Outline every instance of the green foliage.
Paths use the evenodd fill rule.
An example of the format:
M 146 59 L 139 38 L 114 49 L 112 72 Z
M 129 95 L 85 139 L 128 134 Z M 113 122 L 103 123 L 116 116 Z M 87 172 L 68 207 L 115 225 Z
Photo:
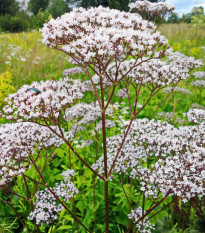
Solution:
M 28 9 L 35 15 L 37 15 L 39 11 L 45 11 L 47 8 L 49 4 L 49 0 L 30 0 L 28 5 Z
M 204 11 L 203 7 L 199 6 L 201 7 L 194 7 L 190 13 L 184 14 L 183 15 L 181 19 L 182 22 L 187 23 L 191 23 L 194 18 L 200 18 L 204 15 Z
M 13 233 L 13 230 L 18 228 L 18 226 L 17 219 L 11 220 L 13 219 L 6 218 L 4 219 L 0 219 L 0 233 Z
M 205 22 L 204 8 L 201 6 L 197 7 L 193 7 L 193 8 L 190 13 L 184 14 L 183 13 L 182 17 L 178 17 L 180 16 L 176 13 L 175 12 L 170 15 L 166 21 L 168 23 L 185 23 L 200 24 L 204 24 Z
M 5 15 L 0 16 L 0 27 L 1 31 L 18 32 L 26 31 L 26 30 L 30 29 L 31 25 L 30 26 L 29 18 L 26 14 L 22 13 L 18 13 L 18 14 L 13 16 L 11 15 Z
M 123 11 L 129 11 L 129 9 L 128 5 L 130 1 L 128 0 L 115 0 L 111 1 L 113 0 L 108 0 L 108 4 L 110 8 L 117 9 Z
M 49 21 L 52 17 L 49 11 L 44 11 L 38 10 L 40 11 L 36 14 L 38 15 L 33 15 L 31 16 L 32 28 L 39 29 L 43 26 L 43 24 Z
M 167 23 L 180 23 L 180 19 L 177 13 L 172 13 L 169 17 L 168 16 Z
M 205 20 L 204 9 L 202 7 L 196 8 L 195 6 L 196 10 L 195 8 L 195 13 L 192 17 L 191 23 L 196 24 L 205 24 Z
M 5 73 L 0 74 L 0 106 L 4 103 L 4 99 L 6 98 L 8 94 L 12 93 L 16 90 L 15 89 L 12 85 L 12 77 L 10 73 L 9 72 L 5 72 Z
M 101 5 L 105 7 L 108 7 L 108 1 L 106 0 L 82 0 L 81 5 L 82 7 L 86 8 L 95 7 L 99 7 L 97 6 Z
M 204 15 L 204 8 L 201 6 L 197 7 L 193 7 L 192 12 L 191 10 L 192 15 L 200 14 Z
M 177 229 L 177 224 L 178 226 L 177 222 L 175 225 L 172 217 L 172 216 L 166 213 L 165 216 L 166 214 L 166 216 L 157 222 L 155 229 L 153 232 L 154 233 L 159 233 L 157 232 L 164 233 L 179 233 L 179 231 Z
M 135 2 L 135 0 L 134 1 L 130 0 L 82 0 L 81 2 L 81 6 L 85 8 L 94 7 L 99 7 L 97 6 L 101 5 L 105 7 L 108 7 L 112 9 L 117 9 L 123 11 L 129 11 L 128 3 L 129 4 L 131 2 Z M 150 2 L 158 2 L 158 0 L 150 0 Z
M 3 15 L 8 15 L 6 14 L 13 15 L 14 15 L 19 12 L 19 2 L 15 0 L 1 0 L 0 3 L 0 16 Z
M 57 78 L 61 77 L 64 69 L 71 67 L 73 66 L 68 63 L 67 59 L 64 54 L 51 50 L 45 46 L 41 42 L 41 37 L 39 32 L 26 32 L 28 33 L 5 34 L 0 34 L 0 46 L 1 50 L 0 57 L 0 73 L 3 73 L 7 71 L 12 75 L 13 79 L 13 85 L 17 88 L 21 87 L 23 84 L 30 83 L 34 80 L 38 81 L 47 79 L 51 79 L 54 75 L 56 79 Z
M 67 12 L 69 12 L 71 10 L 68 6 L 68 3 L 66 1 L 62 0 L 51 0 L 50 5 L 48 9 L 48 12 L 53 16 L 51 17 L 56 18 Z

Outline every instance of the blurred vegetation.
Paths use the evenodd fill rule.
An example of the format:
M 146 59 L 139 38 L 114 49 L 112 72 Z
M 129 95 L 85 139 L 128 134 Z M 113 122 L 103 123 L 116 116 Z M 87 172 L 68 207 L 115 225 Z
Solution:
M 4 73 L 0 74 L 0 104 L 3 103 L 4 99 L 9 95 L 7 94 L 13 93 L 15 92 L 15 88 L 12 85 L 12 78 L 11 74 L 7 71 Z
M 42 28 L 41 27 L 51 18 L 56 18 L 67 12 L 71 11 L 73 7 L 82 7 L 87 8 L 92 7 L 96 7 L 100 5 L 111 8 L 125 11 L 129 11 L 128 3 L 135 2 L 135 0 L 29 0 L 27 5 L 25 1 L 21 2 L 14 0 L 0 0 L 0 32 L 19 32 Z M 169 17 L 164 19 L 164 23 L 188 23 L 205 25 L 205 19 L 204 10 L 202 6 L 198 7 L 194 7 L 190 13 L 184 14 L 180 17 L 176 12 L 172 13 Z M 159 0 L 149 0 L 152 2 L 156 2 Z
M 184 23 L 201 24 L 205 25 L 205 21 L 204 8 L 201 6 L 197 7 L 193 7 L 193 8 L 190 13 L 184 14 L 181 17 L 177 14 L 175 12 L 170 15 L 166 21 L 168 23 Z

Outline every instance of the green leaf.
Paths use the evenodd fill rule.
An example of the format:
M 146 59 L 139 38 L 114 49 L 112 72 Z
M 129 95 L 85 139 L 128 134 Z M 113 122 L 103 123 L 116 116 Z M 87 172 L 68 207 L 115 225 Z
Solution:
M 61 148 L 57 148 L 56 150 L 56 154 L 61 158 L 65 158 L 66 154 L 65 150 Z
M 121 214 L 116 217 L 116 222 L 125 226 L 127 226 L 128 221 L 128 217 L 125 215 L 123 214 Z
M 58 232 L 62 230 L 65 230 L 73 228 L 71 227 L 73 226 L 65 225 L 60 227 L 55 231 Z
M 51 226 L 49 229 L 48 233 L 52 233 L 55 229 L 55 226 Z
M 4 216 L 5 215 L 5 211 L 4 206 L 0 201 L 0 216 Z
M 81 200 L 77 202 L 76 207 L 82 212 L 80 213 L 84 213 L 85 209 L 85 204 L 83 200 Z

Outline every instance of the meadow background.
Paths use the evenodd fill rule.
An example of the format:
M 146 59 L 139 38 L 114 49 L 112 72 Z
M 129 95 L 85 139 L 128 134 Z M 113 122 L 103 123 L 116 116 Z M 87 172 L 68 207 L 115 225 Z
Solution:
M 31 0 L 27 10 L 23 10 L 17 3 L 15 12 L 0 13 L 0 108 L 4 107 L 4 99 L 8 94 L 16 92 L 23 84 L 30 84 L 34 81 L 38 82 L 42 80 L 53 79 L 57 80 L 63 77 L 63 71 L 74 66 L 69 61 L 69 57 L 60 52 L 50 49 L 41 43 L 42 38 L 38 29 L 53 16 L 56 17 L 70 9 L 66 3 L 62 0 L 61 8 L 56 12 L 54 11 L 57 1 L 52 0 L 49 6 L 38 9 L 33 9 L 31 3 L 36 1 Z M 200 7 L 185 15 L 180 18 L 175 13 L 168 17 L 160 27 L 159 31 L 169 39 L 170 44 L 175 51 L 181 52 L 188 56 L 192 56 L 198 59 L 202 59 L 205 65 L 205 27 L 204 11 Z M 193 81 L 197 80 L 192 73 L 199 71 L 205 71 L 205 66 L 193 71 L 187 80 L 180 82 L 179 87 L 188 89 L 193 94 L 187 95 L 181 92 L 172 94 L 164 104 L 159 108 L 157 112 L 153 115 L 157 107 L 168 94 L 161 92 L 154 97 L 145 110 L 142 111 L 139 117 L 151 117 L 157 119 L 167 120 L 177 126 L 188 124 L 183 115 L 183 114 L 189 110 L 193 104 L 198 104 L 201 108 L 205 108 L 205 92 L 204 87 L 197 87 L 192 85 Z M 205 199 L 197 200 L 196 198 L 195 203 L 196 209 L 193 208 L 188 219 L 186 217 L 186 213 L 188 206 L 181 203 L 174 203 L 170 208 L 163 211 L 159 217 L 153 220 L 157 222 L 155 233 L 178 232 L 202 233 L 205 232 Z M 89 199 L 92 192 L 92 177 L 89 173 L 84 174 L 82 166 L 73 156 L 73 168 L 77 170 L 81 170 L 81 174 L 76 175 L 76 183 L 80 186 L 85 186 L 85 194 L 83 199 L 77 198 L 75 203 L 70 207 L 78 211 L 78 216 L 84 218 L 83 223 L 89 225 L 92 220 L 90 216 L 101 219 L 102 205 L 100 198 L 101 189 L 102 184 L 98 181 L 98 188 L 96 192 L 96 198 L 98 198 L 97 207 L 89 206 Z M 6 203 L 4 194 L 0 191 L 0 232 L 30 232 L 26 229 L 20 228 L 12 208 Z M 54 182 L 59 179 L 58 175 L 63 167 L 69 167 L 69 151 L 65 150 L 56 150 L 52 161 L 47 165 L 45 172 L 51 181 Z M 120 190 L 114 193 L 114 186 L 109 189 L 115 199 L 115 212 L 119 211 L 116 227 L 111 221 L 113 232 L 122 232 L 119 226 L 130 224 L 124 221 L 125 213 L 121 213 L 121 210 L 116 207 L 121 202 L 127 212 L 129 211 L 125 200 L 121 198 Z M 66 213 L 61 213 L 60 220 L 56 223 L 54 227 L 45 226 L 40 229 L 44 232 L 73 232 L 72 227 L 78 228 L 68 214 L 61 222 L 62 216 Z M 14 199 L 14 205 L 25 219 L 27 219 L 29 208 L 25 202 Z M 121 112 L 126 120 L 126 99 L 118 104 L 120 106 L 116 109 Z M 21 184 L 21 178 L 18 178 L 12 188 L 25 192 L 25 188 Z M 168 112 L 175 113 L 175 117 L 160 117 L 156 114 L 161 112 Z M 110 7 L 122 10 L 124 6 L 120 5 L 120 1 L 112 1 L 116 3 Z M 85 75 L 74 75 L 73 78 L 88 79 Z M 93 2 L 91 1 L 81 1 L 82 6 L 89 6 L 88 2 Z M 31 222 L 26 220 L 31 229 L 35 229 Z M 5 119 L 0 118 L 0 123 L 6 123 Z M 26 22 L 26 28 L 21 26 L 23 21 Z M 88 99 L 93 99 L 92 95 L 84 97 Z M 143 104 L 143 95 L 139 101 Z M 82 153 L 86 154 L 86 150 L 82 148 Z M 28 8 L 32 14 L 27 15 Z M 95 150 L 95 148 L 90 147 L 91 152 Z M 103 227 L 99 223 L 98 230 Z M 98 212 L 98 216 L 95 216 L 94 212 Z M 15 1 L 7 1 L 8 2 L 15 3 Z M 83 174 L 85 179 L 81 180 Z M 80 148 L 80 142 L 77 147 Z M 8 21 L 10 25 L 8 28 Z

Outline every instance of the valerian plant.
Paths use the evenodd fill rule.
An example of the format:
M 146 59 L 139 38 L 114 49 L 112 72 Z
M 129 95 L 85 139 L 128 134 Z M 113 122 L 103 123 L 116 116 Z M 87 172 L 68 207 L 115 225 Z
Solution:
M 130 5 L 132 11 L 137 10 L 142 16 L 136 13 L 128 13 L 101 7 L 88 9 L 78 8 L 56 19 L 52 19 L 42 28 L 43 42 L 49 47 L 63 52 L 68 55 L 70 59 L 78 68 L 67 70 L 65 74 L 70 76 L 74 73 L 86 73 L 89 80 L 80 80 L 68 78 L 25 85 L 14 94 L 9 95 L 6 99 L 7 104 L 0 115 L 15 123 L 2 125 L 0 133 L 0 170 L 1 180 L 0 187 L 8 194 L 22 198 L 31 204 L 31 212 L 28 218 L 35 222 L 37 231 L 42 231 L 38 225 L 49 224 L 58 219 L 58 212 L 66 211 L 86 232 L 110 232 L 112 228 L 110 222 L 111 208 L 109 186 L 123 189 L 124 200 L 129 204 L 129 212 L 126 217 L 132 222 L 126 225 L 121 225 L 122 231 L 151 232 L 154 228 L 152 219 L 167 207 L 175 200 L 181 200 L 185 202 L 196 196 L 200 198 L 205 195 L 204 180 L 205 176 L 205 162 L 204 139 L 205 133 L 204 110 L 192 109 L 187 114 L 188 119 L 196 124 L 177 128 L 166 122 L 138 118 L 139 114 L 156 94 L 167 87 L 170 95 L 180 81 L 188 78 L 190 70 L 201 66 L 202 62 L 191 57 L 187 57 L 180 53 L 173 53 L 166 38 L 159 33 L 155 24 L 148 19 L 155 14 L 161 17 L 166 13 L 171 11 L 175 8 L 165 3 L 149 3 L 145 1 L 138 1 Z M 62 171 L 62 180 L 51 187 L 48 185 L 49 177 L 45 178 L 45 167 L 48 160 L 52 160 L 52 148 L 58 148 L 62 145 L 67 146 L 82 164 L 88 175 L 93 176 L 93 184 L 95 193 L 96 178 L 103 184 L 104 218 L 104 228 L 99 228 L 95 218 L 92 224 L 85 226 L 83 219 L 69 209 L 69 202 L 79 195 L 83 195 L 83 190 L 74 183 L 75 171 L 71 169 Z M 27 190 L 28 197 L 15 192 L 9 185 L 16 176 L 22 176 Z M 114 100 L 126 98 L 128 105 L 128 113 L 125 120 L 120 116 Z M 88 139 L 83 141 L 81 146 L 87 148 L 87 156 L 81 152 L 75 143 L 79 135 L 83 138 L 85 133 Z M 93 94 L 93 102 L 80 102 L 87 92 Z M 37 178 L 30 177 L 27 173 L 33 167 L 38 174 Z M 21 224 L 25 224 L 14 207 L 11 198 L 9 202 L 16 214 Z M 88 149 L 90 145 L 95 145 L 95 155 Z M 141 97 L 143 90 L 150 92 L 148 97 Z M 28 181 L 35 184 L 34 190 L 30 190 Z M 43 167 L 39 167 L 39 161 L 43 159 L 44 163 Z M 95 209 L 97 205 L 94 194 L 93 200 Z

